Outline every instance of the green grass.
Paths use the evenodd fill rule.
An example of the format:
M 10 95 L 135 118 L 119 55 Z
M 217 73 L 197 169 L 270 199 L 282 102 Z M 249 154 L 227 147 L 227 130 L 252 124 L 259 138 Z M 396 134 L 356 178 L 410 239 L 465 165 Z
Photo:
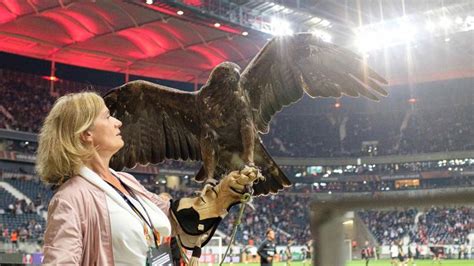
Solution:
M 474 260 L 442 260 L 440 264 L 434 263 L 430 260 L 415 260 L 416 266 L 439 266 L 437 265 L 446 266 L 474 266 Z M 376 261 L 374 260 L 369 261 L 369 266 L 391 266 L 390 260 L 380 260 Z M 365 266 L 365 261 L 357 260 L 346 264 L 346 266 Z M 225 265 L 232 265 L 239 266 L 237 265 L 256 266 L 261 264 L 256 263 L 251 263 L 247 264 L 241 263 L 235 263 L 233 264 L 222 264 Z M 294 262 L 290 265 L 295 266 L 303 266 L 303 262 Z M 282 262 L 283 263 L 274 263 L 273 266 L 283 266 L 286 264 Z M 201 265 L 208 266 L 204 263 L 201 263 Z M 309 266 L 308 262 L 305 266 Z M 409 262 L 408 266 L 412 266 Z
M 473 266 L 474 264 L 474 260 L 442 260 L 440 265 L 438 262 L 434 262 L 431 260 L 415 260 L 416 266 L 435 266 L 439 265 L 444 266 Z M 378 261 L 372 260 L 369 262 L 369 266 L 391 266 L 390 260 L 380 260 Z M 352 261 L 352 262 L 347 264 L 347 266 L 365 266 L 365 261 L 361 261 L 360 260 L 356 261 Z M 408 266 L 412 266 L 412 264 L 408 262 Z

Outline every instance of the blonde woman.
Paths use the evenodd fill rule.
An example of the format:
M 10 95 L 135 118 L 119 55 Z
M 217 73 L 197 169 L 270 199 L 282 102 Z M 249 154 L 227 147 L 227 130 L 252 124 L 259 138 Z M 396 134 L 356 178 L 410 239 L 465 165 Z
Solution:
M 194 251 L 192 261 L 196 263 L 201 248 L 212 235 L 218 224 L 231 206 L 238 203 L 246 185 L 251 185 L 258 175 L 255 169 L 247 168 L 239 172 L 232 172 L 211 190 L 203 191 L 202 196 L 198 198 L 184 198 L 171 203 L 148 191 L 131 175 L 123 172 L 117 172 L 109 168 L 109 160 L 124 144 L 120 132 L 121 122 L 110 115 L 101 97 L 94 92 L 84 92 L 64 96 L 58 99 L 47 116 L 40 133 L 37 160 L 37 172 L 45 182 L 55 185 L 57 189 L 49 205 L 47 224 L 44 240 L 44 264 L 107 265 L 148 265 L 159 262 L 161 238 L 175 233 L 182 245 Z M 199 217 L 207 218 L 204 222 Z

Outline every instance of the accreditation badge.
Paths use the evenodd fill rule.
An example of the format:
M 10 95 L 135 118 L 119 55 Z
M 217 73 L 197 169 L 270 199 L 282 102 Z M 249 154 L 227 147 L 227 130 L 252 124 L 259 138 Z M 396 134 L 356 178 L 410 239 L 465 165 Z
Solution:
M 171 250 L 169 246 L 167 245 L 160 245 L 158 248 L 154 247 L 150 248 L 148 252 L 146 262 L 146 266 L 159 266 L 163 265 L 168 266 L 173 266 L 173 264 L 171 258 Z

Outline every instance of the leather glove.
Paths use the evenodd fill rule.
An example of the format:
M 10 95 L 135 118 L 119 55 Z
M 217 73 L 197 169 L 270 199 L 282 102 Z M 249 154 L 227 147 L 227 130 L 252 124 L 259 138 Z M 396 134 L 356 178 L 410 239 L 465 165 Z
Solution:
M 171 207 L 172 216 L 178 224 L 177 233 L 178 239 L 182 245 L 187 249 L 193 250 L 193 257 L 200 258 L 200 248 L 205 245 L 212 237 L 219 224 L 228 213 L 231 207 L 241 202 L 242 197 L 245 193 L 250 192 L 253 184 L 257 179 L 263 179 L 263 177 L 256 168 L 246 166 L 242 171 L 234 171 L 226 176 L 215 186 L 206 186 L 199 197 L 189 198 L 183 198 L 177 201 L 172 202 Z

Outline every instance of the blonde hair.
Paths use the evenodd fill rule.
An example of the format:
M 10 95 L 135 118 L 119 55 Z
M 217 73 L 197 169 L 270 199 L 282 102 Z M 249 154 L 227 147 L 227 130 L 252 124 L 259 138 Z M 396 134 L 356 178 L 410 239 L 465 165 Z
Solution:
M 88 160 L 94 155 L 95 151 L 93 146 L 81 141 L 81 134 L 92 127 L 94 121 L 98 116 L 105 105 L 104 101 L 97 93 L 91 92 L 80 92 L 82 93 L 69 94 L 58 98 L 45 120 L 39 135 L 36 168 L 37 172 L 44 182 L 60 185 L 70 178 L 78 174 L 80 167 L 84 165 L 84 161 Z

